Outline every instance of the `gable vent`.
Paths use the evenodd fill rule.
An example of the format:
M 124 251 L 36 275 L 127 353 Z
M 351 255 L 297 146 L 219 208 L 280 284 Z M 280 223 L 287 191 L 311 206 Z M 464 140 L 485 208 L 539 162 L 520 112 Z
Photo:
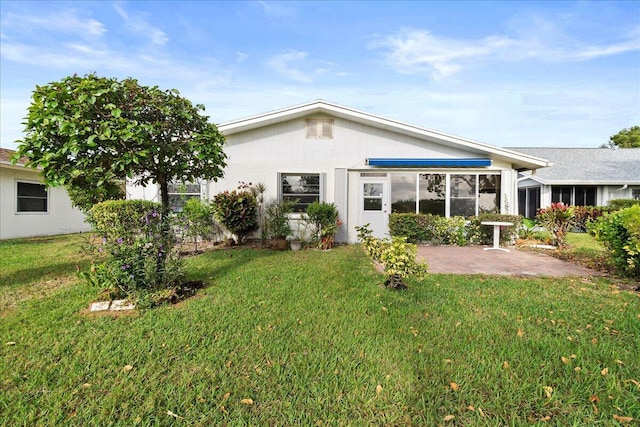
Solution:
M 306 119 L 306 138 L 311 139 L 333 139 L 333 119 Z

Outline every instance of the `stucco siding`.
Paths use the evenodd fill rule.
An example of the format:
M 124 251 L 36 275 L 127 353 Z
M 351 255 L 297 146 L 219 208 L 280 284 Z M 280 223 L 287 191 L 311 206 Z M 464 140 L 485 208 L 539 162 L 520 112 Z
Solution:
M 61 187 L 48 187 L 48 212 L 29 212 L 23 213 L 17 212 L 17 181 L 23 182 L 40 183 L 41 181 L 36 171 L 7 166 L 0 166 L 0 239 L 63 234 L 90 230 L 90 226 L 85 222 L 83 213 L 73 207 L 65 189 Z

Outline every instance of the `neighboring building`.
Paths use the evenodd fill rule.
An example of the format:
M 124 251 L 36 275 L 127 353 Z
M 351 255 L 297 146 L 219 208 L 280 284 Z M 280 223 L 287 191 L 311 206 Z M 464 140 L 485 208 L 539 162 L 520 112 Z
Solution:
M 530 218 L 534 218 L 538 209 L 559 201 L 570 205 L 605 206 L 611 199 L 640 199 L 640 148 L 613 149 L 609 148 L 510 148 L 511 150 L 532 156 L 541 157 L 549 160 L 551 166 L 536 170 L 534 174 L 522 173 L 518 185 L 518 210 L 521 215 Z
M 546 160 L 532 156 L 380 117 L 324 101 L 315 101 L 309 103 L 230 122 L 218 126 L 228 141 L 223 151 L 228 155 L 225 177 L 216 182 L 200 183 L 189 191 L 195 196 L 199 192 L 209 199 L 220 191 L 236 189 L 240 182 L 263 183 L 267 188 L 267 198 L 284 198 L 298 200 L 297 210 L 301 212 L 313 201 L 333 202 L 337 207 L 343 224 L 336 240 L 356 242 L 355 226 L 370 223 L 375 235 L 382 236 L 388 232 L 388 215 L 393 212 L 423 212 L 446 216 L 461 215 L 470 216 L 485 212 L 517 213 L 517 172 L 547 166 Z M 128 187 L 128 196 L 157 200 L 157 187 Z
M 62 234 L 90 230 L 90 226 L 85 222 L 83 213 L 72 206 L 68 195 L 64 187 L 52 188 L 44 185 L 38 171 L 24 166 L 22 162 L 12 165 L 10 160 L 16 151 L 0 148 L 0 239 Z

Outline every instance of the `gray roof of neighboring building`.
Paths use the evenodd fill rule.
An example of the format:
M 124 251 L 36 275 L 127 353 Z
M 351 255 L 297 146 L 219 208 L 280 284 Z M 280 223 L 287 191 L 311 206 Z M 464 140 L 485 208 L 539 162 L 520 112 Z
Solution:
M 548 148 L 526 147 L 514 147 L 508 149 L 529 155 L 547 159 L 551 163 L 549 167 L 538 169 L 532 179 L 545 184 L 604 185 L 629 184 L 640 185 L 640 148 L 613 149 L 609 148 Z

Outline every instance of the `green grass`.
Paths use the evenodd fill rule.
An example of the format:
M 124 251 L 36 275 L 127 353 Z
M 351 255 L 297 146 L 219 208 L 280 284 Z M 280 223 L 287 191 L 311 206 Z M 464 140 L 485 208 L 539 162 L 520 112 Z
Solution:
M 568 260 L 579 264 L 589 268 L 610 273 L 615 273 L 615 267 L 611 261 L 609 253 L 606 248 L 591 235 L 587 233 L 568 233 L 566 237 L 567 247 L 558 250 L 555 255 L 562 259 Z
M 210 252 L 188 260 L 189 277 L 209 284 L 197 296 L 177 305 L 121 316 L 89 315 L 82 312 L 99 291 L 79 282 L 58 289 L 53 295 L 22 299 L 15 309 L 4 311 L 0 323 L 0 425 L 424 425 L 618 425 L 613 416 L 640 417 L 640 300 L 637 293 L 621 291 L 604 278 L 513 278 L 473 276 L 433 275 L 400 293 L 381 288 L 382 279 L 357 245 L 327 251 L 278 252 L 242 249 Z M 48 261 L 55 265 L 59 257 L 53 252 Z M 0 254 L 3 260 L 8 248 L 2 244 Z

